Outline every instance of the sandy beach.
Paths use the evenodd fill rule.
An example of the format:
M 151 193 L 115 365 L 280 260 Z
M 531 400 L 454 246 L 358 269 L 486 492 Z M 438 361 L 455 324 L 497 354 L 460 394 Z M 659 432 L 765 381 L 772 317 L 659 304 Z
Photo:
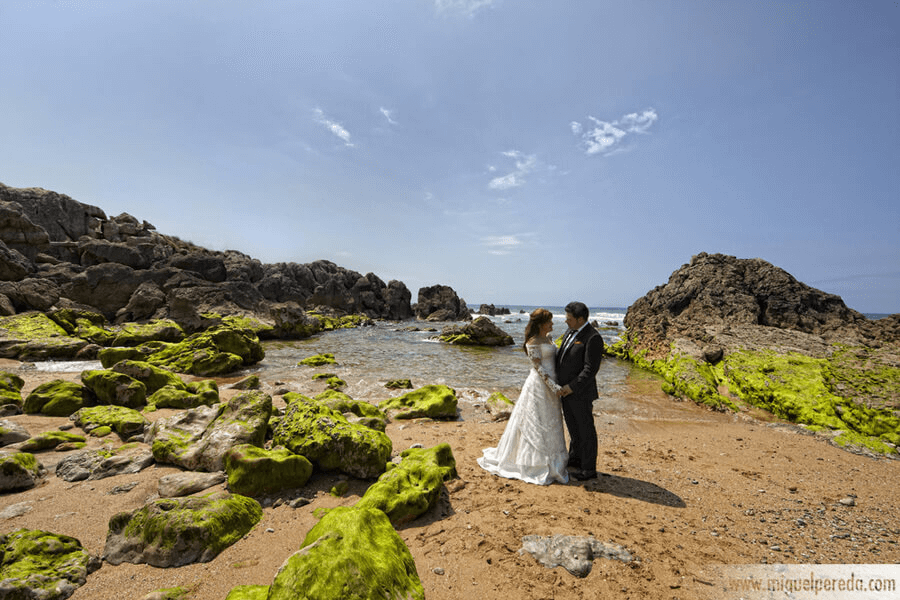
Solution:
M 390 422 L 387 429 L 395 454 L 413 445 L 451 444 L 460 478 L 448 482 L 437 507 L 398 530 L 409 547 L 428 599 L 595 598 L 687 599 L 714 596 L 717 564 L 768 563 L 814 563 L 895 564 L 900 562 L 900 519 L 896 512 L 896 489 L 900 461 L 859 456 L 832 446 L 824 439 L 784 424 L 763 421 L 746 414 L 722 414 L 688 403 L 674 401 L 648 388 L 645 407 L 622 416 L 614 410 L 596 415 L 600 447 L 599 479 L 542 487 L 490 475 L 476 465 L 483 448 L 496 445 L 506 421 L 494 421 L 479 403 L 462 401 L 458 421 Z M 343 475 L 316 473 L 297 494 L 312 501 L 297 509 L 282 503 L 264 506 L 264 519 L 245 537 L 210 562 L 168 569 L 133 564 L 103 565 L 70 597 L 76 600 L 140 599 L 153 590 L 178 586 L 190 588 L 190 600 L 222 600 L 237 585 L 270 584 L 281 563 L 296 550 L 315 521 L 314 509 L 355 504 L 369 483 L 350 478 L 348 493 L 339 499 L 328 492 Z M 156 496 L 158 479 L 179 469 L 156 464 L 138 474 L 69 483 L 52 474 L 63 453 L 51 451 L 37 454 L 50 473 L 40 487 L 0 497 L 0 523 L 4 532 L 26 527 L 75 536 L 91 554 L 102 556 L 109 518 L 117 512 L 136 509 Z M 637 559 L 629 563 L 597 558 L 588 577 L 578 578 L 561 567 L 548 569 L 520 551 L 523 536 L 555 534 L 586 536 L 625 547 Z M 64 425 L 69 419 L 19 415 L 8 419 L 24 425 L 32 435 Z M 24 370 L 13 360 L 0 366 L 25 377 L 24 396 L 41 382 L 60 375 Z M 121 443 L 114 435 L 101 440 L 89 437 L 89 447 Z M 219 380 L 223 399 L 236 393 Z M 317 393 L 320 382 L 305 382 L 309 393 Z M 173 414 L 163 410 L 147 415 L 151 420 Z M 62 376 L 77 381 L 77 373 Z

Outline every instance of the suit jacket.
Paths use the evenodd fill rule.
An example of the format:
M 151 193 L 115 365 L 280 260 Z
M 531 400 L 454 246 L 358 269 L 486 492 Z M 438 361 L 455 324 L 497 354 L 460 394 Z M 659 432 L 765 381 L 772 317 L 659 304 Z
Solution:
M 569 385 L 573 393 L 562 400 L 579 400 L 592 401 L 598 397 L 598 391 L 596 381 L 596 375 L 599 369 L 604 349 L 604 343 L 601 335 L 592 325 L 587 324 L 577 335 L 567 350 L 558 352 L 556 362 L 556 369 L 557 379 L 560 386 Z

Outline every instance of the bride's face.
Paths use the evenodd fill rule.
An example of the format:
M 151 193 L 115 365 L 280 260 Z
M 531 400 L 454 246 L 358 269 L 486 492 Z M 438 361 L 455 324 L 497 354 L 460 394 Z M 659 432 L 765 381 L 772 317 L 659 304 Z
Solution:
M 541 336 L 547 336 L 553 328 L 553 324 L 551 320 L 543 324 L 542 324 L 539 331 Z

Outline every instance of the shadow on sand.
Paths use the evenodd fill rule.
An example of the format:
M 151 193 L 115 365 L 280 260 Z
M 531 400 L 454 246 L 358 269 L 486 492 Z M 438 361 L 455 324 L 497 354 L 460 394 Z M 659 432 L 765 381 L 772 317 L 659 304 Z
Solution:
M 630 498 L 656 504 L 679 508 L 683 508 L 687 505 L 681 497 L 653 483 L 631 478 L 602 473 L 595 479 L 582 482 L 572 479 L 572 483 L 584 486 L 587 491 L 610 494 L 624 498 Z

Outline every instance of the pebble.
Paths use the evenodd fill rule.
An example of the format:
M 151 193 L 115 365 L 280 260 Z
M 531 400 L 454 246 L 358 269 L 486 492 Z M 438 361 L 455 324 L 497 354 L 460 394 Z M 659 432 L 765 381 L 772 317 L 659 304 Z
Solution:
M 849 496 L 837 501 L 841 504 L 845 506 L 855 506 L 856 502 L 854 498 Z
M 431 571 L 437 575 L 444 575 L 445 573 L 444 569 L 440 567 L 436 567 Z

